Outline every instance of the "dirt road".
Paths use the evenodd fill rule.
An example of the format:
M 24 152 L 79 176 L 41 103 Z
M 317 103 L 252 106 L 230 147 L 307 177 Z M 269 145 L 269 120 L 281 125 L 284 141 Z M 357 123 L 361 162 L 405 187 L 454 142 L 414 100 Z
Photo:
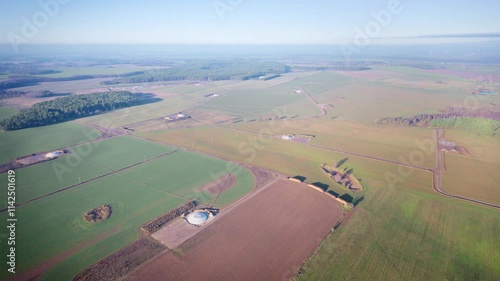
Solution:
M 318 107 L 321 112 L 321 115 L 319 116 L 315 116 L 312 118 L 317 118 L 322 117 L 327 115 L 327 112 L 323 105 L 319 104 L 302 86 L 300 89 L 308 98 L 316 107 Z
M 495 204 L 482 201 L 474 199 L 456 195 L 451 194 L 445 191 L 442 186 L 442 171 L 441 156 L 442 150 L 440 146 L 439 141 L 442 136 L 441 134 L 444 133 L 444 129 L 435 129 L 436 151 L 436 167 L 434 171 L 434 176 L 435 180 L 433 186 L 434 190 L 443 195 L 450 197 L 467 201 L 495 208 L 500 208 L 500 205 Z

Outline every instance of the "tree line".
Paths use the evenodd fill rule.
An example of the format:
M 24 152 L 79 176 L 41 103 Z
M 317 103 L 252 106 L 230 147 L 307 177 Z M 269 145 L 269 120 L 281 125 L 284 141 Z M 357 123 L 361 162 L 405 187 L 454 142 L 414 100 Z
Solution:
M 450 107 L 446 113 L 432 114 L 421 114 L 409 117 L 386 117 L 379 119 L 376 123 L 384 125 L 416 126 L 429 126 L 432 120 L 437 119 L 455 119 L 461 117 L 479 118 L 495 120 L 500 122 L 500 111 L 490 108 L 480 108 L 473 110 L 468 110 L 464 108 L 458 107 Z
M 97 93 L 82 95 L 75 95 L 42 102 L 35 104 L 29 108 L 21 110 L 15 115 L 9 118 L 0 121 L 0 127 L 6 130 L 13 130 L 48 125 L 93 115 L 103 112 L 139 104 L 140 100 L 137 95 L 124 91 L 122 92 L 113 92 Z
M 103 85 L 109 85 L 125 83 L 137 83 L 154 82 L 171 81 L 194 80 L 210 81 L 231 80 L 244 80 L 255 79 L 268 74 L 273 75 L 285 73 L 292 69 L 288 66 L 278 62 L 245 60 L 217 60 L 215 61 L 207 61 L 185 64 L 169 68 L 154 69 L 147 72 L 102 82 Z
M 480 108 L 473 110 L 466 110 L 465 108 L 455 107 L 451 107 L 446 113 L 432 114 L 421 114 L 409 117 L 385 117 L 380 119 L 375 123 L 383 125 L 413 126 L 447 128 L 454 128 L 481 135 L 487 135 L 494 136 L 500 134 L 500 111 L 490 108 Z
M 0 99 L 4 99 L 23 96 L 26 97 L 33 97 L 38 98 L 45 97 L 49 97 L 55 95 L 50 91 L 46 90 L 38 91 L 33 91 L 29 92 L 13 90 L 3 90 L 5 91 L 0 91 Z

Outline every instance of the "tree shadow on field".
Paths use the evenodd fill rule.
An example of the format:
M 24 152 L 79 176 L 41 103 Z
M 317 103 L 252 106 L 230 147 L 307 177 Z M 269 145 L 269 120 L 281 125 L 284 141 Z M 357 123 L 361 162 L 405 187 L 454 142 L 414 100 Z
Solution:
M 348 159 L 349 158 L 344 158 L 342 159 L 336 164 L 336 168 L 340 168 L 340 166 L 342 166 Z
M 349 194 L 345 193 L 347 194 L 344 194 L 338 198 L 345 200 L 343 201 L 345 201 L 349 203 L 352 203 L 353 201 L 353 197 Z
M 137 104 L 138 105 L 142 105 L 151 103 L 155 103 L 164 100 L 155 96 L 157 95 L 150 93 L 134 93 L 134 94 L 138 99 L 139 100 Z
M 362 197 L 357 198 L 353 203 L 354 206 L 356 206 L 364 200 L 364 196 L 360 196 Z
M 313 184 L 313 185 L 318 187 L 324 191 L 326 192 L 328 190 L 329 186 L 330 185 L 319 182 L 315 182 L 311 184 Z
M 306 177 L 298 175 L 295 176 L 291 178 L 293 178 L 298 180 L 302 182 L 304 182 L 306 179 Z
M 339 194 L 332 190 L 328 190 L 327 193 L 329 193 L 334 196 L 337 197 L 339 196 Z

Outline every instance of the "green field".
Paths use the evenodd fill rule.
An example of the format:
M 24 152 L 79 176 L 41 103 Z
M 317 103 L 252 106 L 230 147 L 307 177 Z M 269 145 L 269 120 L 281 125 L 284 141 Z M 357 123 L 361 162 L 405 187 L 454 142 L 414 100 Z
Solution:
M 14 108 L 6 107 L 0 107 L 0 120 L 2 120 L 10 117 L 16 114 L 17 112 L 18 111 Z
M 305 90 L 315 98 L 318 103 L 331 104 L 335 107 L 329 110 L 331 112 L 329 116 L 358 122 L 371 123 L 383 117 L 404 116 L 411 116 L 424 113 L 435 113 L 453 106 L 464 106 L 472 104 L 479 106 L 490 106 L 491 102 L 498 101 L 497 97 L 490 97 L 486 99 L 475 98 L 471 101 L 471 93 L 478 85 L 473 81 L 462 80 L 458 78 L 453 78 L 445 84 L 436 84 L 435 81 L 444 77 L 421 70 L 415 70 L 429 76 L 424 80 L 407 81 L 397 77 L 407 75 L 403 73 L 395 73 L 386 79 L 380 78 L 376 79 L 359 77 L 350 77 L 344 73 L 329 71 L 315 74 L 296 81 L 302 81 Z M 372 70 L 370 75 L 380 75 L 385 78 L 386 70 Z
M 136 239 L 138 235 L 138 229 L 141 224 L 188 201 L 177 197 L 167 195 L 149 188 L 120 175 L 113 175 L 103 179 L 17 208 L 16 215 L 20 221 L 26 221 L 30 224 L 18 223 L 16 241 L 18 272 L 24 272 L 44 262 L 55 258 L 66 253 L 76 258 L 66 260 L 66 266 L 54 268 L 44 279 L 49 280 L 68 280 L 80 270 L 115 251 Z M 85 212 L 101 204 L 108 204 L 112 206 L 112 215 L 107 221 L 97 224 L 87 224 L 82 217 Z M 4 278 L 6 273 L 5 265 L 1 265 Z M 2 212 L 1 217 L 4 222 L 6 217 Z
M 311 183 L 316 182 L 328 185 L 330 190 L 341 195 L 345 194 L 354 197 L 361 197 L 362 193 L 353 193 L 347 189 L 338 185 L 320 168 L 323 163 L 331 164 L 347 157 L 349 158 L 345 166 L 353 169 L 356 177 L 361 179 L 363 185 L 369 189 L 371 185 L 385 186 L 389 188 L 385 174 L 386 170 L 394 174 L 398 174 L 397 166 L 386 163 L 311 147 L 300 144 L 267 137 L 260 142 L 255 134 L 221 128 L 213 128 L 201 127 L 182 130 L 163 131 L 142 133 L 137 135 L 153 140 L 181 146 L 219 156 L 224 158 L 262 167 L 282 173 L 289 176 L 299 175 L 306 177 L 306 181 Z M 431 182 L 431 174 L 418 170 L 411 170 L 411 174 L 404 178 L 406 187 L 420 190 L 424 186 L 426 191 L 432 192 Z M 258 143 L 254 147 L 251 143 Z
M 288 134 L 305 135 L 310 135 L 315 137 L 308 143 L 314 145 L 338 149 L 346 151 L 390 160 L 400 162 L 410 162 L 409 156 L 416 151 L 424 152 L 424 159 L 415 159 L 419 161 L 410 161 L 414 165 L 432 168 L 435 166 L 434 132 L 428 128 L 381 126 L 373 124 L 358 123 L 346 120 L 318 119 L 314 120 L 302 119 L 289 119 L 281 121 L 241 123 L 227 126 L 229 127 L 246 130 L 258 133 L 267 133 L 271 128 L 274 135 Z
M 500 204 L 500 182 L 496 176 L 496 175 L 500 169 L 500 163 L 489 163 L 466 156 L 450 153 L 446 154 L 446 172 L 443 173 L 443 189 L 451 194 L 463 196 L 480 200 L 486 202 Z
M 455 153 L 445 153 L 446 170 L 443 174 L 443 188 L 449 193 L 473 198 L 487 202 L 500 204 L 500 189 L 499 191 L 500 182 L 497 175 L 500 168 L 500 164 L 498 160 L 500 157 L 500 143 L 497 138 L 475 136 L 459 130 L 445 130 L 445 134 L 446 138 L 458 144 L 467 148 L 471 155 L 469 156 L 460 155 Z
M 90 131 L 95 138 L 99 133 L 82 125 L 127 126 L 135 130 L 132 137 L 120 137 L 72 148 L 72 153 L 56 160 L 17 170 L 18 203 L 150 158 L 180 148 L 170 154 L 19 207 L 18 252 L 19 271 L 24 272 L 56 257 L 63 258 L 44 275 L 44 280 L 69 279 L 82 269 L 137 239 L 141 224 L 190 200 L 212 205 L 215 195 L 199 189 L 217 179 L 225 178 L 230 172 L 237 177 L 236 185 L 221 194 L 214 206 L 224 207 L 251 191 L 254 179 L 248 169 L 197 152 L 268 169 L 289 176 L 303 176 L 308 183 L 319 183 L 348 201 L 358 203 L 350 220 L 328 236 L 303 267 L 302 280 L 500 280 L 500 228 L 498 210 L 443 196 L 433 189 L 431 172 L 367 158 L 374 157 L 435 169 L 435 135 L 431 128 L 383 126 L 374 123 L 380 118 L 444 112 L 451 106 L 470 106 L 498 108 L 500 96 L 477 97 L 470 94 L 479 86 L 478 81 L 416 68 L 397 66 L 377 66 L 371 71 L 336 71 L 292 72 L 271 80 L 189 82 L 141 85 L 137 90 L 154 94 L 163 101 L 114 111 L 61 124 L 0 134 L 0 162 L 10 161 L 13 157 L 88 141 L 83 132 Z M 454 129 L 445 129 L 445 138 L 467 148 L 471 156 L 445 152 L 446 169 L 443 173 L 443 189 L 450 193 L 499 204 L 500 143 L 496 137 L 481 136 Z M 339 185 L 320 168 L 322 164 L 331 165 L 345 158 L 342 168 L 351 169 L 365 188 L 356 193 Z M 35 88 L 67 92 L 99 88 L 97 79 L 31 86 Z M 82 213 L 100 204 L 110 204 L 113 208 L 111 219 L 99 224 L 85 224 Z M 157 118 L 182 111 L 213 125 L 220 120 L 232 120 L 209 127 L 191 120 L 169 127 Z M 321 111 L 302 93 L 294 93 L 302 87 L 319 103 L 331 105 L 326 116 L 312 119 Z M 308 145 L 276 138 L 283 133 L 314 136 Z M 64 74 L 117 70 L 98 66 L 94 69 L 68 70 Z M 57 176 L 54 165 L 71 167 L 60 180 Z M 409 161 L 410 157 L 423 154 L 422 162 Z M 366 156 L 361 157 L 320 147 L 336 149 Z M 258 120 L 275 116 L 287 118 L 269 121 Z M 219 93 L 217 98 L 205 98 L 210 93 Z M 6 174 L 1 174 L 0 180 L 6 182 Z M 0 213 L 0 219 L 5 220 L 5 213 Z M 9 110 L 0 112 L 7 117 Z M 84 155 L 79 162 L 76 155 Z
M 81 181 L 85 181 L 110 172 L 144 160 L 166 152 L 173 151 L 170 147 L 143 141 L 129 137 L 119 137 L 76 147 L 71 149 L 71 154 L 66 155 L 54 160 L 38 164 L 17 170 L 18 185 L 16 202 L 20 203 L 49 193 L 71 185 L 77 184 Z M 7 182 L 7 174 L 0 174 L 0 180 Z M 0 196 L 7 196 L 7 189 L 0 191 Z
M 89 124 L 110 126 L 114 127 L 122 126 L 150 119 L 159 118 L 180 112 L 192 106 L 198 105 L 205 101 L 203 93 L 183 94 L 169 94 L 169 88 L 159 88 L 154 91 L 161 97 L 168 94 L 168 98 L 158 102 L 116 110 L 106 114 L 97 115 L 80 119 L 74 121 L 83 124 Z
M 500 121 L 493 120 L 489 119 L 478 118 L 462 117 L 457 118 L 453 118 L 435 119 L 431 120 L 429 124 L 434 127 L 445 128 L 454 128 L 473 134 L 481 136 L 492 136 L 490 137 L 500 136 Z
M 317 181 L 330 185 L 329 189 L 341 195 L 350 194 L 355 200 L 363 198 L 348 224 L 335 231 L 328 237 L 306 265 L 301 279 L 309 280 L 456 280 L 495 280 L 500 274 L 500 241 L 495 233 L 499 230 L 498 211 L 442 196 L 432 189 L 431 173 L 419 170 L 401 169 L 396 165 L 350 156 L 344 165 L 354 169 L 354 173 L 364 185 L 365 191 L 356 193 L 350 192 L 337 185 L 318 169 L 320 164 L 341 160 L 345 155 L 276 139 L 258 143 L 253 158 L 245 143 L 250 143 L 255 134 L 221 128 L 200 128 L 142 133 L 138 134 L 146 138 L 187 147 L 204 152 L 274 170 L 289 175 L 303 175 L 309 183 Z M 387 172 L 400 177 L 401 181 L 390 184 L 386 176 Z
M 27 86 L 16 88 L 16 90 L 28 92 L 33 91 L 40 91 L 49 90 L 54 93 L 73 93 L 78 91 L 87 92 L 105 92 L 109 88 L 100 84 L 101 82 L 110 79 L 102 78 L 94 78 L 92 79 L 74 80 L 70 81 L 48 82 L 42 82 L 36 85 L 31 86 Z
M 212 175 L 226 175 L 228 164 L 224 161 L 189 152 L 179 151 L 117 174 L 113 174 L 70 190 L 65 191 L 19 207 L 16 211 L 16 216 L 19 220 L 16 239 L 18 272 L 25 272 L 34 268 L 44 262 L 65 257 L 44 275 L 43 280 L 68 280 L 80 271 L 138 238 L 138 229 L 140 225 L 190 200 L 212 201 L 211 197 L 197 190 L 200 185 L 205 185 L 213 180 Z M 217 205 L 224 205 L 242 196 L 253 187 L 253 178 L 249 171 L 240 167 L 234 170 L 237 180 L 237 185 L 222 193 Z M 112 216 L 102 223 L 88 224 L 82 219 L 83 213 L 101 204 L 108 204 L 112 206 Z M 116 169 L 118 164 L 106 159 L 95 156 L 89 158 Z M 6 262 L 2 262 L 2 277 L 6 274 Z M 134 148 L 144 147 L 141 141 L 137 141 Z M 137 160 L 132 157 L 120 160 L 133 162 Z M 0 217 L 5 223 L 6 213 L 1 213 Z M 114 143 L 123 147 L 135 144 Z M 21 221 L 31 222 L 23 225 Z M 20 182 L 22 173 L 17 178 Z
M 0 163 L 4 163 L 12 161 L 14 157 L 26 155 L 33 153 L 57 149 L 67 146 L 92 140 L 100 135 L 98 131 L 78 124 L 66 122 L 66 123 L 14 131 L 8 131 L 0 132 Z
M 89 117 L 77 120 L 78 123 L 99 125 L 103 121 L 114 126 L 122 126 L 141 121 L 160 117 L 184 111 L 189 108 L 198 106 L 203 110 L 228 115 L 237 116 L 248 119 L 266 116 L 313 116 L 319 114 L 319 110 L 303 95 L 293 93 L 304 81 L 293 80 L 292 76 L 285 76 L 276 80 L 262 81 L 228 81 L 208 82 L 197 85 L 191 84 L 171 85 L 143 90 L 154 93 L 163 100 L 159 102 L 115 111 L 107 114 Z M 218 93 L 219 97 L 212 99 L 205 98 L 205 94 Z
M 221 96 L 204 105 L 203 108 L 218 112 L 222 112 L 247 118 L 256 118 L 266 116 L 270 117 L 275 116 L 310 116 L 319 115 L 320 111 L 310 102 L 304 94 L 297 94 L 294 91 L 300 88 L 302 81 L 293 80 L 282 84 L 274 85 L 269 81 L 269 87 L 260 89 L 221 89 L 225 92 Z M 260 81 L 254 81 L 253 83 L 262 82 Z
M 498 210 L 475 206 L 452 199 L 443 198 L 438 195 L 425 195 L 407 190 L 387 190 L 375 186 L 355 211 L 348 224 L 337 229 L 324 240 L 318 250 L 303 267 L 303 272 L 298 280 L 497 280 L 500 276 L 500 241 L 498 234 L 500 227 L 498 220 Z

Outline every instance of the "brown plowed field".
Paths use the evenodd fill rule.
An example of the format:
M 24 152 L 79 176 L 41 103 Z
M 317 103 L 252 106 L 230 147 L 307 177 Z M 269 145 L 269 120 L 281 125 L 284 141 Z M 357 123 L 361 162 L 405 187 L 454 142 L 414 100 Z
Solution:
M 315 249 L 343 214 L 340 204 L 331 198 L 308 187 L 304 184 L 291 182 L 283 179 L 276 182 L 233 209 L 227 214 L 175 249 L 156 258 L 130 276 L 127 280 L 287 280 L 295 274 L 303 262 Z

